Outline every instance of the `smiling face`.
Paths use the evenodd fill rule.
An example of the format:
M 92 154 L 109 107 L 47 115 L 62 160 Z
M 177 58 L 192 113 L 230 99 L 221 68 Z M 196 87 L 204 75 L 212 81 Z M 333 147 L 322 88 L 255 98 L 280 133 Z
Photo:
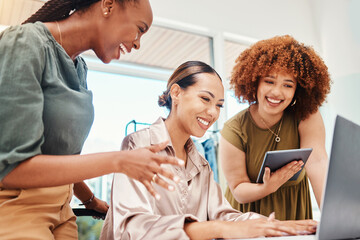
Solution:
M 268 115 L 277 116 L 282 115 L 284 110 L 287 108 L 292 101 L 296 90 L 297 83 L 293 76 L 281 71 L 277 72 L 272 72 L 266 76 L 261 78 L 259 81 L 257 92 L 257 100 L 259 108 L 259 113 L 263 116 L 270 116 Z
M 103 17 L 104 23 L 101 29 L 101 35 L 98 39 L 97 49 L 93 49 L 97 55 L 104 63 L 108 63 L 113 59 L 119 59 L 122 54 L 130 53 L 133 48 L 138 49 L 140 48 L 140 40 L 143 34 L 147 32 L 152 23 L 153 16 L 149 0 L 140 0 L 122 4 L 120 4 L 115 0 L 102 0 L 101 9 Z
M 224 101 L 224 88 L 220 79 L 216 74 L 208 73 L 200 73 L 195 75 L 196 83 L 190 86 L 185 89 L 181 89 L 176 83 L 173 87 L 172 90 L 173 108 L 170 114 L 173 119 L 177 119 L 177 124 L 179 128 L 184 134 L 199 137 L 203 136 L 210 127 L 218 118 L 220 113 L 220 109 L 223 107 Z

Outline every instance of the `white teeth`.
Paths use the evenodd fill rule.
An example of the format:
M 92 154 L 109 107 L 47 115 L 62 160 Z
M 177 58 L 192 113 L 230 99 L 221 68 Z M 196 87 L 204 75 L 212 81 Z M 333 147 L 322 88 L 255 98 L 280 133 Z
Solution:
M 276 104 L 281 102 L 281 100 L 277 100 L 269 98 L 267 98 L 268 101 L 272 103 Z
M 209 122 L 206 121 L 202 119 L 198 118 L 197 119 L 198 121 L 203 124 L 207 126 L 209 125 Z
M 128 52 L 124 44 L 121 43 L 119 46 L 120 46 L 121 53 L 124 54 Z

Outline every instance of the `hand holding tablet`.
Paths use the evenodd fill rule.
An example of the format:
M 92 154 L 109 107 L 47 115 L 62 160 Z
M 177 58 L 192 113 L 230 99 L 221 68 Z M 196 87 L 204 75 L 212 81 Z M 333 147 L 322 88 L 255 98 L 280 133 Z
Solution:
M 302 160 L 304 164 L 304 166 L 306 162 L 312 151 L 312 148 L 306 148 L 302 149 L 295 149 L 285 150 L 269 151 L 265 154 L 263 162 L 257 178 L 256 183 L 263 183 L 263 177 L 265 170 L 266 166 L 270 168 L 271 172 L 273 172 L 279 169 L 289 163 L 295 160 Z M 303 167 L 302 167 L 300 171 L 299 171 L 291 178 L 288 180 L 297 180 L 298 177 L 303 168 Z

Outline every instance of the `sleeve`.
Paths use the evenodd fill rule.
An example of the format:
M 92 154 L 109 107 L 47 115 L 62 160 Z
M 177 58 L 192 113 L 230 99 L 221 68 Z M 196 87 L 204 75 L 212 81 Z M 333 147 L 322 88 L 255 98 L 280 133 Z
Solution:
M 233 145 L 239 149 L 244 152 L 246 152 L 246 135 L 243 130 L 243 125 L 237 116 L 236 116 L 226 121 L 221 131 L 221 136 Z
M 36 155 L 41 154 L 41 146 L 43 142 L 43 126 L 42 115 L 44 102 L 42 93 L 41 82 L 45 59 L 44 51 L 40 44 L 39 38 L 22 27 L 11 27 L 0 34 L 0 134 L 0 181 L 22 161 Z
M 265 218 L 265 216 L 252 212 L 243 213 L 237 210 L 233 209 L 230 204 L 223 195 L 220 187 L 215 181 L 211 170 L 209 174 L 208 173 L 209 178 L 208 207 L 208 214 L 209 220 L 235 221 L 242 221 L 250 219 Z
M 144 185 L 137 181 L 129 178 L 125 174 L 115 173 L 113 181 L 111 203 L 103 228 L 100 239 L 122 239 L 126 240 L 135 239 L 189 239 L 184 230 L 184 224 L 187 222 L 197 221 L 196 217 L 190 214 L 174 215 L 166 215 L 166 209 L 162 209 L 163 213 L 161 214 L 155 213 L 154 208 L 156 199 L 150 195 Z M 127 138 L 123 140 L 122 150 L 128 150 L 136 147 L 134 143 Z

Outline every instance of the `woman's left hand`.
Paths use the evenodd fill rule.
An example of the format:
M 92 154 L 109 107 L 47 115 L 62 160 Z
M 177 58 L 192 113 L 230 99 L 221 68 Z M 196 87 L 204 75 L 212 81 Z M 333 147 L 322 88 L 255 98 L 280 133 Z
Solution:
M 318 223 L 317 221 L 311 219 L 301 220 L 290 220 L 280 221 L 275 218 L 275 214 L 274 212 L 270 214 L 267 220 L 267 221 L 281 223 L 283 226 L 294 229 L 295 230 L 297 235 L 306 235 L 313 234 L 315 233 L 317 229 Z
M 303 235 L 314 234 L 316 231 L 318 223 L 317 221 L 309 219 L 305 220 L 293 220 L 283 221 L 284 223 L 287 227 L 291 227 L 295 229 L 298 235 Z
M 101 200 L 96 197 L 94 197 L 93 201 L 86 205 L 85 204 L 86 209 L 91 209 L 101 213 L 105 213 L 106 214 L 109 208 L 109 206 L 106 201 Z M 95 217 L 92 218 L 99 219 L 101 218 Z

